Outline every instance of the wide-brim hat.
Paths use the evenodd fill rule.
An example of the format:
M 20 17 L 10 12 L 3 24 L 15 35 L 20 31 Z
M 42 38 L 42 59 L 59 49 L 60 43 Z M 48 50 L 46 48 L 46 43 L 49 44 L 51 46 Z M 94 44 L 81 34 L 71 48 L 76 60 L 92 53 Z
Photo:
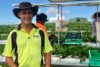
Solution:
M 18 12 L 21 12 L 19 11 L 24 10 L 31 9 L 33 13 L 33 17 L 34 16 L 37 14 L 38 10 L 38 6 L 34 5 L 30 4 L 32 3 L 26 2 L 22 2 L 17 6 L 19 7 L 14 8 L 13 11 L 14 15 L 18 18 L 21 18 L 18 16 Z

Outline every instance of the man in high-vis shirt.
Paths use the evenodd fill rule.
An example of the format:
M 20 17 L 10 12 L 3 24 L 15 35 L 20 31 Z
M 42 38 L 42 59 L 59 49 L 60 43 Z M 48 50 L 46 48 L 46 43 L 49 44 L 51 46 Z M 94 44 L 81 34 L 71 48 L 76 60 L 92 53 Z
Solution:
M 37 14 L 38 10 L 38 6 L 32 5 L 31 3 L 27 2 L 21 2 L 18 7 L 13 9 L 13 12 L 15 16 L 21 20 L 21 22 L 18 27 L 18 29 L 13 29 L 15 30 L 11 31 L 7 39 L 7 40 L 3 54 L 6 58 L 6 64 L 7 62 L 8 66 L 13 67 L 40 67 L 41 65 L 41 57 L 42 59 L 41 50 L 42 52 L 41 45 L 42 47 L 41 43 L 41 39 L 42 39 L 39 33 L 39 28 L 38 28 L 33 24 L 32 23 L 32 18 Z M 50 67 L 51 61 L 51 54 L 52 48 L 49 41 L 47 36 L 46 36 L 44 32 L 44 47 L 43 51 L 45 64 L 45 67 Z M 12 40 L 12 33 L 15 32 L 16 32 L 17 36 L 16 37 L 16 42 L 17 54 L 15 54 L 15 52 L 16 50 L 12 48 L 16 45 L 11 44 L 13 43 Z M 14 61 L 15 58 L 16 62 Z M 14 56 L 14 59 L 13 58 Z

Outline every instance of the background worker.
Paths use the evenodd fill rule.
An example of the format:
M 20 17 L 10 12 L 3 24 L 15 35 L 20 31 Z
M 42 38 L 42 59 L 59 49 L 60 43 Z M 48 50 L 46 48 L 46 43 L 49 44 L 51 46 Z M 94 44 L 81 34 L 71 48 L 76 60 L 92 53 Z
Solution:
M 93 21 L 92 25 L 93 29 L 93 34 L 95 37 L 97 33 L 96 26 L 96 22 L 100 22 L 100 12 L 95 12 L 92 16 Z M 98 17 L 98 18 L 97 19 L 97 17 Z
M 39 14 L 37 14 L 36 17 L 36 24 L 35 25 L 44 31 L 48 37 L 48 33 L 46 27 L 44 26 L 45 22 L 49 21 L 47 19 L 47 15 L 43 13 Z

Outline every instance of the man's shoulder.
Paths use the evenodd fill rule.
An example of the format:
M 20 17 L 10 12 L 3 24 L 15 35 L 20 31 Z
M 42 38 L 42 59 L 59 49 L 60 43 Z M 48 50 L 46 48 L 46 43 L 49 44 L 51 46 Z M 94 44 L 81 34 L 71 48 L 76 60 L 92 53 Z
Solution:
M 13 32 L 17 32 L 17 29 L 13 29 L 10 33 L 11 35 Z

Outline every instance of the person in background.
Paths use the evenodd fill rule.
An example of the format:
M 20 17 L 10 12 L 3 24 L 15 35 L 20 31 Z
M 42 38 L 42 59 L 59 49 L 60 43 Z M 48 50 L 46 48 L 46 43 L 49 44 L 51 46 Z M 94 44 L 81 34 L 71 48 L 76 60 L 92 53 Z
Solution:
M 41 53 L 42 49 L 41 51 L 41 41 L 40 37 L 41 39 L 39 32 L 40 28 L 39 30 L 33 23 L 32 25 L 32 18 L 37 14 L 38 10 L 38 6 L 32 5 L 31 3 L 27 2 L 21 2 L 18 6 L 18 8 L 14 8 L 13 11 L 14 15 L 19 19 L 20 19 L 21 23 L 19 24 L 18 28 L 11 31 L 7 39 L 5 47 L 3 54 L 4 55 L 6 59 L 6 63 L 11 67 L 40 67 L 41 63 L 41 57 L 42 59 Z M 44 54 L 45 67 L 50 67 L 51 61 L 51 52 L 52 48 L 49 41 L 47 36 L 44 33 L 45 38 L 44 36 L 45 39 L 43 52 Z M 12 33 L 14 33 L 15 31 L 17 35 L 16 44 L 17 45 L 12 44 Z M 16 49 L 12 47 L 16 46 L 17 50 L 16 52 Z M 15 57 L 15 61 L 14 62 L 13 57 Z
M 96 12 L 92 15 L 93 21 L 92 25 L 93 29 L 93 34 L 95 37 L 97 33 L 96 26 L 96 22 L 100 22 L 100 12 Z M 97 19 L 97 17 L 98 17 L 98 18 Z
M 48 33 L 46 27 L 44 25 L 47 20 L 48 22 L 47 17 L 47 15 L 43 13 L 39 14 L 37 14 L 36 17 L 36 24 L 35 25 L 44 31 L 48 37 Z

